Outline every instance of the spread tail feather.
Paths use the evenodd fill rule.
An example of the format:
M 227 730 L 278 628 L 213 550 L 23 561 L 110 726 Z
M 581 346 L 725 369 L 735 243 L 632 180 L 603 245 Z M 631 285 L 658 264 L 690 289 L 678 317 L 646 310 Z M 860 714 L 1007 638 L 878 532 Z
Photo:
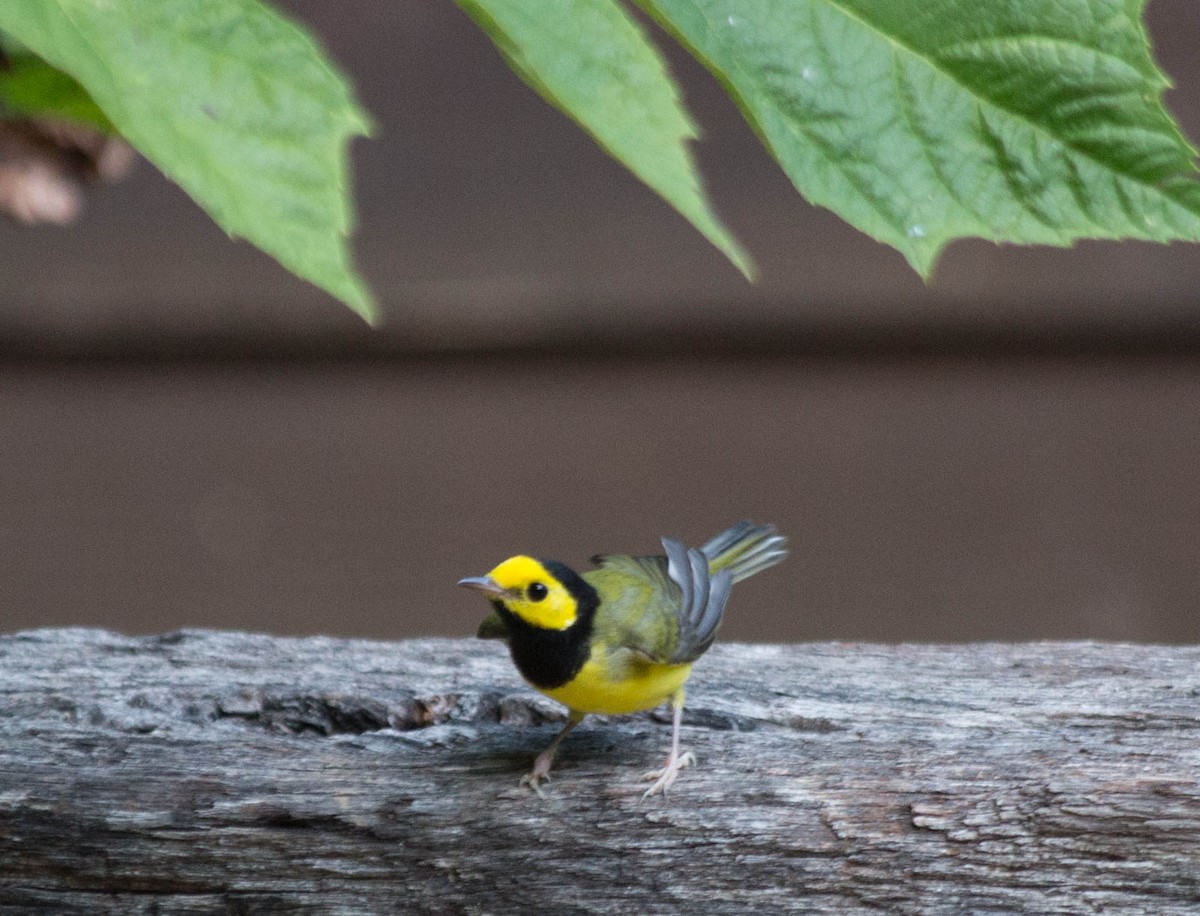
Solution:
M 777 564 L 787 555 L 786 538 L 780 535 L 773 525 L 756 525 L 749 521 L 741 521 L 717 535 L 700 549 L 706 557 L 712 574 L 727 569 L 735 583 Z

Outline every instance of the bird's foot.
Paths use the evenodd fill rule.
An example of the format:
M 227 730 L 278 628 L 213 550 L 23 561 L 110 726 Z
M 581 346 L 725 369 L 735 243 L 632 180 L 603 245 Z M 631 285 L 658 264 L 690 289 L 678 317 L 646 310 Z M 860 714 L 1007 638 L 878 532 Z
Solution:
M 646 799 L 658 794 L 666 795 L 681 770 L 696 763 L 695 755 L 690 751 L 677 755 L 673 752 L 669 755 L 663 768 L 645 773 L 642 780 L 655 780 L 654 784 L 643 794 L 642 798 Z
M 528 787 L 540 797 L 546 797 L 541 788 L 541 783 L 550 781 L 550 771 L 554 756 L 544 753 L 536 758 L 532 770 L 521 778 L 519 785 L 523 787 Z

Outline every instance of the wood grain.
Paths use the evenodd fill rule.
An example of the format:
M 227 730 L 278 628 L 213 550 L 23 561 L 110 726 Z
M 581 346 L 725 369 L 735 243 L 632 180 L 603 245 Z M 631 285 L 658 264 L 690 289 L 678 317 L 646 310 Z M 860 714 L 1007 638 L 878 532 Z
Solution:
M 666 800 L 641 801 L 640 773 L 660 764 L 670 735 L 662 713 L 587 722 L 566 744 L 545 800 L 516 784 L 557 726 L 561 712 L 522 686 L 499 644 L 425 639 L 393 644 L 196 631 L 138 638 L 70 628 L 0 636 L 0 911 L 111 913 L 615 912 L 1033 913 L 1193 913 L 1200 905 L 1200 649 L 1086 643 L 946 646 L 813 644 L 793 646 L 719 645 L 696 666 L 683 737 L 699 758 Z

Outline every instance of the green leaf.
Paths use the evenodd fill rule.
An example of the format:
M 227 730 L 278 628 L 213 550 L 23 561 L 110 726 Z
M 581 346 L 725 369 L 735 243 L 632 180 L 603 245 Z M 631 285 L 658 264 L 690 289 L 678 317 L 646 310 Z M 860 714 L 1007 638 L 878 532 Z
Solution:
M 903 0 L 641 0 L 645 8 L 684 43 L 724 82 L 800 192 L 812 202 L 829 208 L 863 231 L 895 247 L 926 277 L 940 249 L 956 237 L 976 236 L 997 241 L 1066 245 L 1079 238 L 1134 238 L 1161 241 L 1200 238 L 1200 184 L 1196 180 L 1194 153 L 1161 105 L 1167 79 L 1154 67 L 1140 16 L 1145 0 L 1008 0 L 1004 2 Z
M 672 205 L 748 277 L 754 272 L 748 257 L 712 212 L 687 145 L 698 133 L 681 102 L 678 91 L 659 53 L 647 39 L 641 28 L 615 0 L 457 0 L 460 6 L 488 33 L 514 70 L 541 95 L 581 125 L 606 150 Z
M 7 117 L 56 117 L 95 128 L 106 133 L 116 132 L 113 125 L 78 82 L 35 55 L 24 52 L 7 52 L 7 67 L 0 68 L 0 115 Z
M 375 316 L 371 297 L 350 263 L 346 238 L 352 227 L 347 155 L 348 139 L 367 133 L 368 123 L 345 83 L 304 30 L 255 0 L 0 0 L 0 27 L 45 60 L 78 80 L 121 134 L 185 190 L 231 235 L 245 237 L 295 273 L 338 297 L 369 321 Z

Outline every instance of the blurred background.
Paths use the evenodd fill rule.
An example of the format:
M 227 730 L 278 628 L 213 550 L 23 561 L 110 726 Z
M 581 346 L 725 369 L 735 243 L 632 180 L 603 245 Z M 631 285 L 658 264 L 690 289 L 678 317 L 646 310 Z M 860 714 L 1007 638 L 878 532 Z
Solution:
M 471 634 L 487 606 L 452 584 L 520 551 L 582 565 L 593 552 L 657 552 L 662 533 L 698 543 L 742 516 L 776 523 L 794 546 L 789 562 L 737 587 L 723 635 L 733 640 L 971 640 L 1085 637 L 1171 642 L 1200 640 L 1200 246 L 1087 243 L 1065 251 L 958 242 L 926 286 L 897 255 L 800 200 L 716 85 L 682 53 L 668 52 L 705 135 L 697 153 L 719 211 L 756 259 L 762 279 L 752 287 L 690 227 L 509 73 L 485 37 L 449 2 L 397 0 L 342 5 L 313 0 L 280 4 L 312 27 L 355 82 L 378 135 L 353 147 L 360 225 L 353 245 L 387 315 L 378 332 L 247 245 L 230 242 L 186 196 L 143 162 L 125 182 L 99 190 L 71 229 L 0 227 L 0 630 L 79 624 L 146 633 L 191 626 L 380 637 Z M 1200 65 L 1194 0 L 1155 0 L 1147 11 L 1158 58 L 1179 87 L 1166 100 L 1190 137 L 1200 137 Z

